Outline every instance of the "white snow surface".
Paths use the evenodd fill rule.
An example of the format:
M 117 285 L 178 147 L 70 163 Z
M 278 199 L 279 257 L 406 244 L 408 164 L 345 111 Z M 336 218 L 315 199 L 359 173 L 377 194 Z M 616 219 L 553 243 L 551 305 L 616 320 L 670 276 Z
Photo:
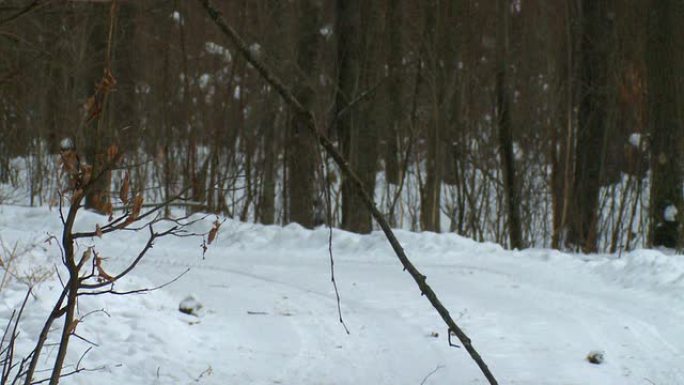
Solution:
M 60 142 L 60 149 L 63 150 L 73 150 L 74 148 L 74 144 L 72 139 L 67 137 L 68 138 L 63 138 Z
M 82 366 L 102 369 L 63 378 L 62 384 L 312 384 L 487 384 L 463 348 L 449 347 L 446 327 L 394 256 L 384 236 L 378 232 L 363 236 L 334 230 L 333 248 L 343 316 L 351 334 L 339 324 L 335 296 L 330 280 L 327 229 L 306 230 L 294 224 L 284 227 L 254 225 L 227 220 L 203 259 L 199 238 L 161 238 L 135 271 L 115 286 L 118 291 L 164 284 L 189 268 L 189 272 L 169 286 L 145 295 L 81 297 L 79 316 L 92 312 L 78 325 L 77 334 L 97 344 L 83 360 Z M 456 321 L 467 333 L 501 384 L 550 385 L 579 385 L 684 384 L 684 257 L 646 249 L 620 255 L 573 255 L 550 250 L 507 251 L 493 243 L 480 243 L 452 234 L 396 232 L 407 253 L 424 274 Z M 60 236 L 60 222 L 57 209 L 0 206 L 0 238 L 5 246 L 36 244 L 14 265 L 18 276 L 52 269 L 61 262 L 56 241 L 44 242 L 51 235 Z M 49 279 L 35 287 L 20 328 L 19 355 L 28 352 L 62 286 L 54 273 Z M 79 243 L 80 251 L 93 244 L 105 259 L 103 267 L 112 275 L 135 256 L 146 240 L 146 232 L 124 232 Z M 0 292 L 0 321 L 5 323 L 26 293 L 25 285 L 13 278 Z M 205 307 L 198 318 L 178 312 L 178 303 L 190 293 L 196 293 Z M 90 231 L 107 219 L 83 210 L 77 228 Z M 74 337 L 67 362 L 73 366 L 89 345 Z M 592 365 L 585 358 L 592 351 L 605 352 L 605 363 Z M 214 217 L 193 224 L 195 230 L 210 230 Z M 47 348 L 43 368 L 52 364 L 56 350 Z
M 673 205 L 669 205 L 665 208 L 664 212 L 663 217 L 664 220 L 670 222 L 675 222 L 676 221 L 676 217 L 678 213 L 677 207 Z

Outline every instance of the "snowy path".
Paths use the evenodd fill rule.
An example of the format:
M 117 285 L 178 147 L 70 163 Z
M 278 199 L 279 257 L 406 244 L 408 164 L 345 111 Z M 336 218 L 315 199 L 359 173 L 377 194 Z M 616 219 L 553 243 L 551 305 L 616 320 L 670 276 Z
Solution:
M 64 383 L 146 384 L 419 384 L 434 370 L 424 384 L 482 384 L 486 383 L 463 349 L 448 347 L 444 325 L 396 261 L 381 235 L 358 236 L 336 231 L 334 241 L 337 279 L 342 299 L 343 315 L 351 333 L 347 336 L 337 319 L 336 302 L 329 275 L 326 230 L 304 231 L 292 225 L 283 229 L 226 222 L 217 242 L 202 261 L 198 240 L 161 240 L 127 285 L 161 284 L 190 267 L 191 271 L 164 290 L 145 296 L 99 299 L 83 305 L 83 310 L 107 307 L 112 317 L 92 320 L 114 326 L 104 328 L 85 323 L 84 332 L 101 344 L 91 362 L 108 364 L 105 375 L 97 371 L 69 379 Z M 546 385 L 551 384 L 576 385 L 684 384 L 684 264 L 674 256 L 665 256 L 651 250 L 625 255 L 622 260 L 601 256 L 588 258 L 544 250 L 508 252 L 493 244 L 480 244 L 452 235 L 399 233 L 410 257 L 418 264 L 453 315 L 469 335 L 502 384 Z M 58 229 L 46 210 L 29 210 L 33 217 L 22 210 L 14 221 L 6 215 L 0 216 L 1 236 L 19 238 L 41 233 L 40 228 Z M 144 239 L 141 233 L 134 242 L 122 238 L 102 248 L 109 269 L 116 270 Z M 175 308 L 180 300 L 192 292 L 205 306 L 199 318 L 182 315 Z M 606 351 L 606 363 L 592 366 L 583 358 L 594 349 Z M 87 227 L 100 219 L 91 215 L 82 224 Z

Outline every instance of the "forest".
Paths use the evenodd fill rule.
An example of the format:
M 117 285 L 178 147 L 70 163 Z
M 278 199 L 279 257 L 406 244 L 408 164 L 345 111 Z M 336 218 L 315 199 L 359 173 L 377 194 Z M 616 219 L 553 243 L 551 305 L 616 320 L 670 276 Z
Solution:
M 375 203 L 393 226 L 418 231 L 451 232 L 516 248 L 535 246 L 590 252 L 628 250 L 644 246 L 680 247 L 682 102 L 682 3 L 676 0 L 545 1 L 539 0 L 488 1 L 232 0 L 215 4 L 252 50 L 315 116 L 317 129 L 333 141 L 374 197 Z M 294 222 L 309 228 L 325 223 L 363 234 L 374 229 L 370 214 L 359 202 L 359 193 L 332 164 L 281 97 L 227 41 L 201 6 L 191 1 L 118 1 L 113 10 L 111 1 L 85 1 L 4 1 L 0 9 L 0 181 L 14 186 L 28 184 L 31 206 L 54 202 L 60 143 L 67 138 L 96 169 L 99 156 L 114 142 L 137 167 L 130 176 L 151 200 L 159 200 L 191 185 L 190 210 L 221 213 L 245 221 L 282 224 Z M 102 211 L 107 199 L 88 199 L 89 207 Z
M 447 383 L 456 378 L 471 384 L 674 384 L 684 382 L 682 365 L 684 262 L 679 256 L 684 246 L 684 113 L 684 1 L 680 0 L 128 0 L 0 0 L 0 326 L 0 384 L 278 384 Z

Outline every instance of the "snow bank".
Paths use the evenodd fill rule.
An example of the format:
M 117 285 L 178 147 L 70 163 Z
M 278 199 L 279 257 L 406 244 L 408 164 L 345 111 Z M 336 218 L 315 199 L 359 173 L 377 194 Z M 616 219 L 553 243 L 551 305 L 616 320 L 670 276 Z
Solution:
M 657 250 L 640 249 L 632 252 L 623 254 L 619 258 L 609 254 L 588 262 L 589 267 L 604 279 L 615 283 L 626 288 L 648 290 L 659 293 L 673 296 L 680 299 L 684 299 L 684 256 L 678 255 L 669 255 Z
M 444 325 L 402 270 L 382 232 L 362 236 L 335 229 L 332 237 L 343 315 L 352 333 L 348 336 L 338 323 L 336 296 L 330 283 L 328 229 L 307 230 L 295 224 L 282 227 L 242 223 L 228 219 L 204 257 L 200 240 L 189 238 L 161 238 L 132 275 L 116 285 L 119 290 L 158 286 L 190 268 L 190 272 L 170 286 L 147 295 L 87 297 L 80 302 L 78 334 L 87 340 L 74 339 L 67 362 L 74 364 L 92 343 L 96 344 L 84 361 L 85 366 L 102 369 L 65 379 L 64 384 L 248 384 L 296 383 L 300 384 L 419 383 L 436 367 L 441 367 L 425 383 L 447 383 L 458 377 L 463 383 L 484 384 L 483 378 L 462 350 L 447 346 Z M 400 242 L 480 351 L 502 383 L 533 385 L 642 384 L 645 377 L 658 384 L 684 383 L 684 326 L 684 258 L 654 250 L 640 250 L 620 255 L 581 255 L 543 249 L 508 251 L 496 244 L 476 242 L 458 235 L 396 231 Z M 6 244 L 31 246 L 15 267 L 18 276 L 37 276 L 50 271 L 44 282 L 36 286 L 21 327 L 20 354 L 26 354 L 61 288 L 54 267 L 60 264 L 58 249 L 51 235 L 60 236 L 60 220 L 56 209 L 0 206 L 0 238 Z M 78 247 L 96 246 L 105 257 L 105 269 L 116 271 L 126 264 L 147 239 L 145 232 L 125 232 L 99 239 L 83 240 Z M 25 295 L 25 283 L 12 279 L 0 292 L 0 322 L 6 321 Z M 177 310 L 188 293 L 198 293 L 204 309 L 193 317 Z M 104 217 L 83 211 L 76 228 L 87 231 L 107 222 Z M 191 225 L 191 231 L 207 232 L 216 218 L 212 215 Z M 592 366 L 586 359 L 588 351 L 605 351 L 605 363 Z M 43 366 L 48 367 L 54 357 L 49 354 Z

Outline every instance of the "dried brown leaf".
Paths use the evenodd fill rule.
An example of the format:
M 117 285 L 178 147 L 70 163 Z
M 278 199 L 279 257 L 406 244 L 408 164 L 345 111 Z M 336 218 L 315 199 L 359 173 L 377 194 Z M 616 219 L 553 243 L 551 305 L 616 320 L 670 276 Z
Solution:
M 76 172 L 78 160 L 76 152 L 72 150 L 65 150 L 61 152 L 59 160 L 60 160 L 62 171 L 68 175 L 72 175 Z
M 123 179 L 119 193 L 119 196 L 124 205 L 127 205 L 129 200 L 129 193 L 130 185 L 129 176 L 128 172 L 126 172 Z
M 107 154 L 109 161 L 111 161 L 115 159 L 118 154 L 118 146 L 117 146 L 114 144 L 113 144 L 109 146 L 107 150 Z
M 104 213 L 108 215 L 109 216 L 109 220 L 110 222 L 113 218 L 113 206 L 111 202 L 109 201 L 108 201 L 104 204 L 103 209 Z
M 82 167 L 82 171 L 81 184 L 83 185 L 89 183 L 92 175 L 92 166 L 88 165 L 86 165 Z
M 138 193 L 134 199 L 133 205 L 130 217 L 132 217 L 134 221 L 135 220 L 137 219 L 140 214 L 141 208 L 142 210 L 143 199 L 142 195 Z
M 102 264 L 103 258 L 99 257 L 96 253 L 95 262 L 96 268 L 98 273 L 98 277 L 102 280 L 106 281 L 111 282 L 115 279 L 110 275 L 103 269 Z
M 95 231 L 96 235 L 100 238 L 102 238 L 103 234 L 103 233 L 99 224 L 96 224 L 96 229 Z
M 214 241 L 216 237 L 221 224 L 218 220 L 219 219 L 216 219 L 211 230 L 209 231 L 208 236 L 208 242 L 207 242 L 209 245 Z
M 116 80 L 109 69 L 105 69 L 103 77 L 98 84 L 96 84 L 93 95 L 88 98 L 84 105 L 84 109 L 86 110 L 86 122 L 90 122 L 101 114 L 106 95 L 116 86 Z
M 82 257 L 82 259 L 85 263 L 85 261 L 89 260 L 92 254 L 92 248 L 89 247 L 89 248 L 84 251 Z
M 89 121 L 96 117 L 98 115 L 99 115 L 100 110 L 100 106 L 99 106 L 95 95 L 89 97 L 88 98 L 84 104 L 84 108 L 87 114 L 87 120 Z

